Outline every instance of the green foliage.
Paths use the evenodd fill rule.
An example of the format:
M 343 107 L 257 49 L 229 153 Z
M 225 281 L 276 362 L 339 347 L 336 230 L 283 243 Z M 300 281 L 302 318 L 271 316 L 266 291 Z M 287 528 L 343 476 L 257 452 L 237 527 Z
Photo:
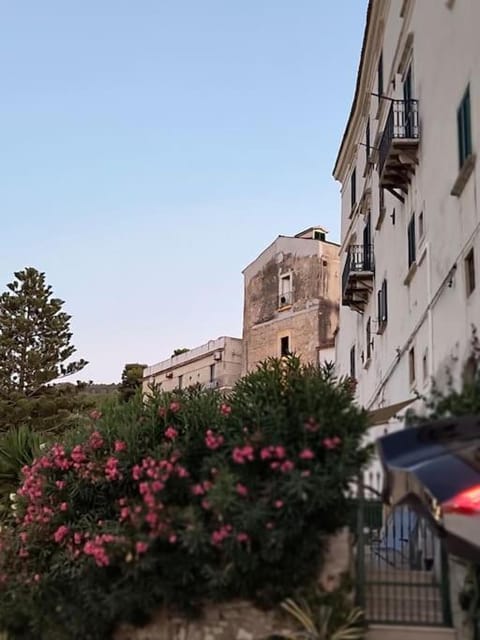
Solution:
M 80 371 L 87 363 L 83 360 L 66 363 L 76 350 L 71 343 L 70 316 L 62 310 L 64 302 L 53 296 L 52 288 L 46 284 L 45 275 L 32 268 L 28 268 L 15 273 L 15 280 L 7 285 L 7 291 L 0 296 L 0 432 L 25 424 L 34 429 L 43 431 L 52 428 L 58 429 L 66 417 L 70 416 L 75 404 L 74 395 L 47 384 L 58 378 Z
M 31 465 L 36 457 L 40 452 L 40 440 L 38 436 L 26 427 L 20 427 L 11 429 L 0 437 L 0 518 L 3 519 L 12 515 L 10 494 L 16 491 L 20 482 L 21 472 L 22 468 L 26 465 Z
M 191 350 L 188 348 L 175 348 L 172 354 L 172 358 L 173 357 L 189 352 Z
M 338 601 L 336 607 L 322 602 L 325 597 L 319 601 L 314 609 L 303 599 L 299 604 L 290 598 L 281 604 L 285 611 L 293 617 L 302 629 L 287 640 L 360 640 L 364 638 L 366 632 L 363 611 L 359 608 L 350 606 L 343 596 L 340 607 Z
M 6 286 L 8 290 L 0 296 L 0 388 L 3 392 L 18 391 L 28 394 L 57 378 L 77 372 L 87 364 L 84 360 L 64 364 L 74 353 L 75 349 L 71 342 L 69 327 L 71 317 L 62 310 L 64 302 L 58 298 L 54 298 L 51 286 L 46 284 L 45 274 L 30 267 L 14 274 L 16 278 Z
M 17 499 L 17 521 L 2 533 L 0 556 L 0 624 L 13 639 L 58 640 L 106 640 L 121 621 L 143 624 L 159 605 L 197 614 L 206 601 L 244 598 L 266 606 L 277 604 L 297 588 L 312 581 L 320 571 L 327 536 L 347 523 L 348 515 L 345 493 L 368 459 L 369 453 L 361 444 L 367 428 L 367 414 L 353 404 L 349 381 L 335 379 L 330 369 L 302 366 L 296 357 L 281 361 L 271 360 L 239 382 L 227 399 L 217 392 L 196 387 L 174 393 L 154 392 L 144 405 L 139 393 L 127 403 L 112 401 L 99 412 L 94 412 L 88 429 L 75 429 L 26 468 Z
M 136 363 L 125 364 L 125 366 L 122 373 L 121 382 L 119 389 L 120 398 L 125 402 L 127 402 L 133 398 L 135 394 L 142 386 L 143 372 L 147 365 Z

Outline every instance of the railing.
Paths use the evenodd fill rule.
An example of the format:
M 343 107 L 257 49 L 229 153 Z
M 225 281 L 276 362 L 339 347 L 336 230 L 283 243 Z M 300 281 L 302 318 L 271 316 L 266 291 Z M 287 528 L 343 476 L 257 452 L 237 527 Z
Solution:
M 357 554 L 356 591 L 358 604 L 364 608 L 366 617 L 369 622 L 388 624 L 404 624 L 449 626 L 451 622 L 451 613 L 449 595 L 448 568 L 445 550 L 441 540 L 428 522 L 403 505 L 388 512 L 379 500 L 374 503 L 364 500 L 362 488 L 357 501 L 358 510 L 356 520 L 357 542 Z M 383 518 L 379 516 L 379 510 L 383 510 Z
M 383 168 L 391 146 L 394 139 L 419 139 L 418 100 L 409 99 L 411 100 L 392 100 L 379 148 L 379 173 L 382 174 Z
M 278 307 L 280 308 L 291 305 L 293 302 L 293 291 L 289 291 L 279 294 L 278 303 Z
M 373 244 L 367 245 L 351 245 L 348 251 L 346 260 L 342 275 L 342 294 L 344 295 L 347 288 L 349 278 L 352 272 L 374 272 L 374 257 Z

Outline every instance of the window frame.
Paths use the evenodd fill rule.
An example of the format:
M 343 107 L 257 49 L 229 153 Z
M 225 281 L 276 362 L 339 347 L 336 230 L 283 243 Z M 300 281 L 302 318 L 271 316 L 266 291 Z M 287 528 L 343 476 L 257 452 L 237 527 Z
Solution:
M 356 345 L 353 345 L 350 350 L 350 377 L 355 380 L 356 380 Z
M 415 352 L 415 348 L 413 345 L 408 352 L 408 364 L 409 378 L 409 382 L 410 388 L 414 386 L 416 382 L 416 373 Z
M 471 247 L 464 259 L 464 267 L 465 277 L 466 293 L 468 299 L 475 290 L 476 284 L 475 261 L 475 256 L 474 247 Z
M 356 167 L 354 167 L 351 174 L 350 179 L 350 189 L 351 205 L 351 209 L 352 211 L 355 207 L 357 203 L 356 192 Z
M 407 231 L 408 260 L 408 268 L 411 269 L 412 265 L 416 264 L 416 236 L 415 213 L 413 213 L 408 224 Z
M 463 95 L 457 110 L 457 133 L 459 170 L 461 170 L 473 152 L 472 143 L 471 101 L 470 98 L 470 85 L 468 85 Z

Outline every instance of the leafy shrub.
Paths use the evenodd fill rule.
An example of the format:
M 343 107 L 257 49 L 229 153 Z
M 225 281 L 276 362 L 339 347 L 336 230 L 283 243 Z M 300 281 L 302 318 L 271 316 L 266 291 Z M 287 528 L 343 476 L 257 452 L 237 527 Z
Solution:
M 23 482 L 18 492 L 15 523 L 3 533 L 0 557 L 0 624 L 13 638 L 44 640 L 105 640 L 122 620 L 141 625 L 159 605 L 197 614 L 206 601 L 242 597 L 270 607 L 319 574 L 327 536 L 348 521 L 347 488 L 368 459 L 369 451 L 361 446 L 367 423 L 365 413 L 353 405 L 349 380 L 336 380 L 329 368 L 303 367 L 295 357 L 285 361 L 271 360 L 239 382 L 227 401 L 217 393 L 196 388 L 175 394 L 156 393 L 144 404 L 140 399 L 109 405 L 103 414 L 93 413 L 90 430 L 73 434 L 68 441 L 56 444 L 23 471 Z

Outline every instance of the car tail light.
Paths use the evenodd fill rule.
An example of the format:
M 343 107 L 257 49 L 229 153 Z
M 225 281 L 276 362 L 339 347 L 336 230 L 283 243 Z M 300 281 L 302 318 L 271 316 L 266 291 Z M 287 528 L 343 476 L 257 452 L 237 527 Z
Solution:
M 454 513 L 468 515 L 480 514 L 480 484 L 473 487 L 458 494 L 454 497 L 442 504 L 442 509 L 444 513 Z

